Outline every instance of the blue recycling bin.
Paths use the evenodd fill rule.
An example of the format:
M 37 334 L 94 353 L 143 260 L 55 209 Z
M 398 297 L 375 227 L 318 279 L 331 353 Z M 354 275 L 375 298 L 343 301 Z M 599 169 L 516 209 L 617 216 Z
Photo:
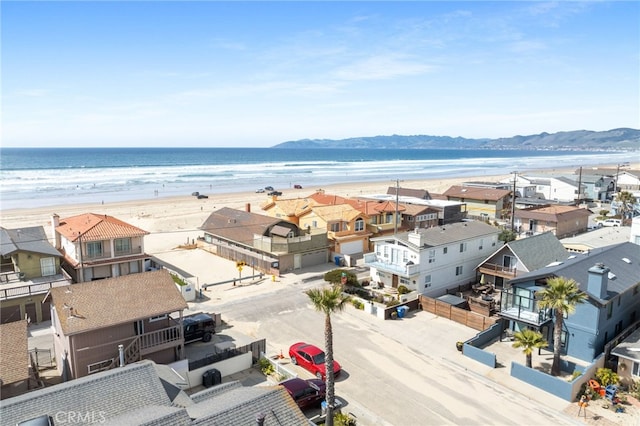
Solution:
M 335 264 L 336 266 L 340 266 L 341 264 L 341 257 L 339 256 L 335 256 L 334 258 Z
M 399 306 L 397 309 L 397 317 L 400 318 L 404 318 L 406 313 L 409 309 L 407 306 Z

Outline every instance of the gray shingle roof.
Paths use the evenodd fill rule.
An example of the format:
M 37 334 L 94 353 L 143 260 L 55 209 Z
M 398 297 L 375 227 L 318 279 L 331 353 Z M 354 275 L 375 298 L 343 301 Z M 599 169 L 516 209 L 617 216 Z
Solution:
M 569 253 L 558 239 L 550 232 L 545 233 L 509 242 L 507 245 L 518 259 L 526 266 L 527 270 L 532 271 L 543 267 L 555 261 L 563 261 L 569 257 Z
M 534 280 L 540 280 L 550 277 L 563 277 L 575 280 L 582 291 L 587 291 L 588 275 L 588 270 L 600 262 L 609 268 L 615 279 L 609 279 L 607 285 L 608 299 L 630 290 L 640 283 L 640 246 L 628 242 L 595 249 L 585 254 L 573 254 L 567 259 L 551 266 L 546 266 L 517 277 L 509 281 L 512 284 Z M 596 295 L 589 296 L 597 299 Z
M 13 229 L 8 229 L 0 228 L 0 255 L 8 255 L 18 251 L 45 254 L 52 256 L 61 257 L 61 254 L 49 243 L 48 238 L 42 226 L 36 226 L 34 227 L 28 227 Z
M 408 246 L 415 246 L 409 242 L 408 234 L 417 232 L 422 234 L 422 240 L 427 242 L 428 246 L 440 246 L 483 236 L 488 236 L 497 235 L 499 232 L 497 228 L 479 221 L 467 221 L 429 228 L 420 228 L 416 230 L 396 234 L 395 238 Z M 395 236 L 384 236 L 380 237 L 372 238 L 371 241 L 385 241 Z
M 240 210 L 224 207 L 212 213 L 205 221 L 199 229 L 211 234 L 225 239 L 239 242 L 251 246 L 253 243 L 254 235 L 267 235 L 269 230 L 274 226 L 281 223 L 287 224 L 288 222 L 261 214 L 257 214 Z
M 43 415 L 49 415 L 53 417 L 59 412 L 94 413 L 95 419 L 109 419 L 123 415 L 147 406 L 162 406 L 169 407 L 171 403 L 163 388 L 151 362 L 147 361 L 65 382 L 60 384 L 4 400 L 0 408 L 0 416 L 2 424 L 11 425 Z

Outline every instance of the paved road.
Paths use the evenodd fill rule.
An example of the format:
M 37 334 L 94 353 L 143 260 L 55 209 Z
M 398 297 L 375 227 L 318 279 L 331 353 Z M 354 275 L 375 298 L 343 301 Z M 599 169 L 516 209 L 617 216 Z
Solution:
M 402 320 L 382 321 L 348 305 L 347 310 L 332 317 L 335 357 L 343 365 L 344 373 L 336 382 L 336 395 L 345 401 L 345 411 L 354 413 L 360 425 L 514 425 L 582 424 L 578 420 L 567 416 L 560 411 L 568 404 L 554 397 L 534 399 L 486 378 L 489 369 L 462 356 L 455 348 L 455 342 L 476 335 L 474 330 L 424 312 L 417 312 Z M 289 345 L 298 341 L 306 341 L 324 347 L 324 316 L 313 310 L 303 290 L 322 285 L 322 281 L 289 281 L 280 285 L 273 283 L 259 284 L 272 287 L 267 291 L 247 292 L 245 297 L 222 298 L 192 305 L 191 309 L 221 312 L 223 318 L 235 332 L 243 332 L 253 337 L 266 338 L 270 354 L 287 353 Z M 285 359 L 285 366 L 296 369 L 302 377 L 311 377 L 310 373 L 291 365 Z M 245 289 L 233 289 L 238 297 Z

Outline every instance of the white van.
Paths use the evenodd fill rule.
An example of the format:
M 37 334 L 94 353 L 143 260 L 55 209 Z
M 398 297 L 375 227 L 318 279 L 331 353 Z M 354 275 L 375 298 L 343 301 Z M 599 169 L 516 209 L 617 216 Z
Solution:
M 620 227 L 622 224 L 622 220 L 620 219 L 613 219 L 609 218 L 611 219 L 607 219 L 601 222 L 602 226 L 609 227 Z

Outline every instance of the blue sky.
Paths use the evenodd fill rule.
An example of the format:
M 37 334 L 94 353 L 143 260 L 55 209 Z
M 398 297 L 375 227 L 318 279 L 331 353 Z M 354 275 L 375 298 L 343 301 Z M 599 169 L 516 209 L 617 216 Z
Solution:
M 640 128 L 640 3 L 628 1 L 600 2 L 475 1 L 347 2 L 268 1 L 122 2 L 3 1 L 1 6 L 2 112 L 2 146 L 173 146 L 268 147 L 288 140 L 419 134 L 490 138 L 584 129 L 600 131 L 620 127 Z

